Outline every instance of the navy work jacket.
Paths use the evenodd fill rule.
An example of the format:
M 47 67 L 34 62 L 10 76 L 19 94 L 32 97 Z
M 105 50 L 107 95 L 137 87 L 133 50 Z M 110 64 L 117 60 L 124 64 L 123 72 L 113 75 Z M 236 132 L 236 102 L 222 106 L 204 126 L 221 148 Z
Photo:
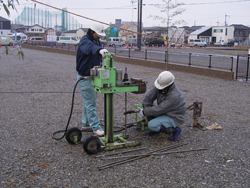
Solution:
M 87 35 L 83 36 L 79 43 L 79 45 L 77 50 L 76 63 L 76 69 L 79 75 L 84 76 L 90 76 L 90 69 L 94 67 L 94 66 L 98 66 L 101 65 L 102 61 L 102 57 L 99 53 L 100 49 L 102 49 L 102 47 L 100 41 L 95 41 L 90 35 Z

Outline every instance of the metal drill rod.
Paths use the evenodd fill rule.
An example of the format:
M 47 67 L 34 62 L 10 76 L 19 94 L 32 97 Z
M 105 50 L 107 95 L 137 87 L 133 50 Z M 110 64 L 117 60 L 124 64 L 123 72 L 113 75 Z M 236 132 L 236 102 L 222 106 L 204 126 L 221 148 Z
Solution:
M 136 157 L 144 156 L 157 155 L 162 155 L 176 153 L 181 153 L 194 151 L 207 150 L 207 148 L 202 148 L 200 149 L 196 149 L 184 150 L 176 151 L 164 152 L 160 153 L 144 154 L 134 155 L 126 156 L 116 157 L 106 158 L 106 160 L 113 159 L 127 158 Z
M 109 154 L 99 155 L 95 157 L 97 158 L 107 156 L 114 155 L 118 155 L 124 153 L 133 152 L 131 151 L 136 151 L 148 148 L 146 147 L 141 147 L 143 148 L 129 150 L 128 151 L 118 152 Z
M 116 162 L 107 164 L 106 166 L 104 165 L 100 167 L 99 166 L 99 170 L 102 170 L 116 165 L 123 164 L 127 162 L 129 162 L 144 158 L 147 156 L 141 156 L 139 157 L 133 157 L 129 159 L 123 160 Z M 156 150 L 158 151 L 162 151 L 163 149 L 163 151 L 167 149 L 174 149 L 172 148 L 178 147 L 180 146 L 176 146 L 174 147 L 172 147 L 170 148 L 170 147 L 162 149 Z M 154 152 L 153 150 L 152 152 Z
M 146 154 L 132 155 L 128 156 L 118 157 L 116 158 L 131 158 L 143 156 L 147 156 L 151 155 L 155 152 L 159 152 L 167 150 L 173 149 L 177 147 L 179 147 L 183 145 L 187 145 L 186 144 L 178 145 L 180 144 L 173 146 L 168 146 L 167 148 L 163 148 L 159 149 L 149 152 L 145 153 Z M 111 158 L 104 158 L 105 160 L 108 159 L 113 159 Z M 112 158 L 114 159 L 117 157 Z M 105 166 L 104 164 L 103 166 Z
M 127 110 L 127 92 L 125 92 L 125 113 Z M 125 125 L 127 124 L 127 114 L 125 114 Z M 125 126 L 125 136 L 127 136 L 127 127 Z
M 111 167 L 116 165 L 121 164 L 132 161 L 143 158 L 146 156 L 142 156 L 140 157 L 133 157 L 130 159 L 123 160 L 111 163 L 106 164 L 98 167 L 100 170 Z M 171 149 L 185 145 L 187 145 L 187 143 L 181 143 L 183 144 L 178 144 L 173 146 L 169 146 L 165 148 L 161 148 L 150 152 L 148 154 L 154 153 L 155 152 L 167 150 Z

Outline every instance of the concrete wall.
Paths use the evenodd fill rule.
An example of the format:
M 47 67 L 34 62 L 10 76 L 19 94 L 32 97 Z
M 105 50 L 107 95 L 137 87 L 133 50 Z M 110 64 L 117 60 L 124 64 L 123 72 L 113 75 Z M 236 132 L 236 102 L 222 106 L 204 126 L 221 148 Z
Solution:
M 116 56 L 114 59 L 115 61 L 124 63 L 137 65 L 157 68 L 162 70 L 173 70 L 182 72 L 186 72 L 195 74 L 208 76 L 220 78 L 230 80 L 234 80 L 234 72 L 224 71 L 221 70 L 207 69 L 192 66 L 192 67 L 187 66 L 183 65 L 173 64 L 169 63 L 166 69 L 166 65 L 164 62 L 152 61 L 148 61 L 140 59 L 129 58 Z M 72 55 L 76 56 L 76 51 L 69 50 L 59 49 L 48 47 L 35 46 L 23 44 L 22 47 L 31 49 L 40 50 L 46 51 L 54 53 L 60 53 Z

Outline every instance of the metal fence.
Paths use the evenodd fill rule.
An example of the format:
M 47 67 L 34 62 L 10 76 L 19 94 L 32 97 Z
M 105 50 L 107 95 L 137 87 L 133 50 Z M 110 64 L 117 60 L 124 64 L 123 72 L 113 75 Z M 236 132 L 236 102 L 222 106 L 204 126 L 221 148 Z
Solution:
M 247 57 L 237 56 L 236 70 L 235 72 L 236 76 L 235 74 L 235 79 L 243 80 L 248 81 L 248 80 L 250 77 L 250 72 L 249 67 L 250 63 L 249 60 L 250 56 Z
M 135 58 L 163 62 L 168 62 L 173 64 L 177 64 L 191 66 L 200 67 L 210 69 L 214 69 L 235 72 L 235 79 L 243 79 L 248 81 L 250 75 L 249 66 L 249 57 L 243 56 L 230 55 L 218 54 L 193 53 L 183 52 L 174 52 L 165 50 L 165 51 L 153 49 L 144 49 L 141 51 L 137 51 L 133 48 L 115 47 L 108 47 L 109 52 L 119 56 L 130 58 Z M 44 43 L 39 42 L 39 43 L 34 42 L 29 45 L 37 45 L 49 47 L 76 51 L 78 47 L 77 45 L 66 44 L 64 45 L 59 45 L 55 43 L 43 42 Z
M 130 48 L 126 49 L 115 48 L 111 48 L 108 50 L 112 53 L 116 54 L 117 56 L 121 56 L 131 58 L 138 58 L 148 60 L 152 60 L 156 61 L 167 62 L 167 60 L 171 63 L 185 65 L 189 66 L 193 66 L 211 69 L 218 69 L 232 72 L 236 63 L 237 56 L 231 56 L 212 54 L 191 53 L 171 52 L 170 50 L 168 54 L 167 51 L 159 51 L 149 50 L 145 49 L 144 51 L 139 51 L 131 50 Z

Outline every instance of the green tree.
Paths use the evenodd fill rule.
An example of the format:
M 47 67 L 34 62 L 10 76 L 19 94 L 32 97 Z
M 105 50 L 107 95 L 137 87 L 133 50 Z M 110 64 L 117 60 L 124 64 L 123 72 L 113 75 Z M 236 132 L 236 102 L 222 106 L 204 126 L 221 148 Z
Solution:
M 3 1 L 5 0 L 0 0 L 0 3 L 3 5 L 4 9 L 8 16 L 10 15 L 10 9 L 16 10 L 17 11 L 15 6 L 16 2 L 19 6 L 19 1 L 17 0 L 11 0 Z

